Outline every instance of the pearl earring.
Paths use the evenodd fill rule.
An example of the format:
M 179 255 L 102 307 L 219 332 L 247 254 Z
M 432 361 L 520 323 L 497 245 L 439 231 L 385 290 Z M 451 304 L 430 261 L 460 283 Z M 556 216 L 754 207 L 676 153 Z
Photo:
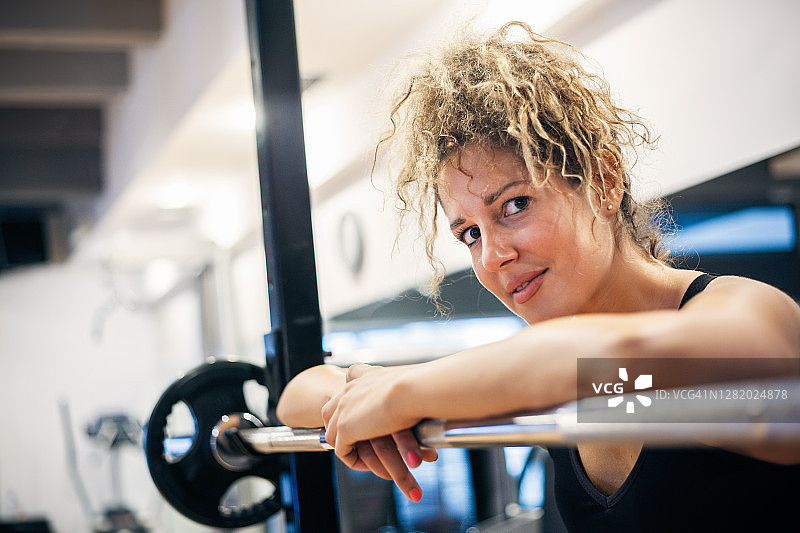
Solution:
M 610 203 L 607 207 L 607 210 L 611 210 L 613 209 L 613 205 L 611 204 Z

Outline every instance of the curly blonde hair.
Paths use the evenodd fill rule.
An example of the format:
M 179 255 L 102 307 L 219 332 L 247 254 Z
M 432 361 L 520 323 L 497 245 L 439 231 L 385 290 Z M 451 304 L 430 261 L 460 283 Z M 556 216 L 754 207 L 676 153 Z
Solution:
M 668 252 L 661 246 L 655 216 L 661 210 L 655 205 L 639 204 L 631 195 L 627 153 L 635 154 L 638 147 L 655 143 L 643 121 L 634 113 L 618 107 L 613 102 L 608 85 L 602 77 L 586 70 L 582 65 L 584 58 L 577 49 L 565 43 L 539 36 L 524 22 L 510 22 L 487 36 L 464 36 L 437 57 L 429 58 L 409 79 L 395 99 L 391 114 L 392 130 L 378 143 L 375 156 L 387 142 L 402 155 L 394 186 L 399 204 L 401 220 L 414 213 L 417 217 L 420 234 L 424 237 L 426 254 L 434 270 L 432 293 L 435 298 L 445 269 L 434 253 L 439 205 L 437 184 L 442 165 L 456 157 L 469 145 L 512 151 L 523 161 L 536 185 L 543 185 L 552 173 L 562 176 L 578 190 L 605 198 L 610 186 L 623 188 L 623 198 L 617 217 L 618 232 L 626 233 L 651 257 L 664 261 Z M 521 39 L 512 36 L 513 29 L 521 30 Z M 609 160 L 613 179 L 607 179 L 609 172 Z

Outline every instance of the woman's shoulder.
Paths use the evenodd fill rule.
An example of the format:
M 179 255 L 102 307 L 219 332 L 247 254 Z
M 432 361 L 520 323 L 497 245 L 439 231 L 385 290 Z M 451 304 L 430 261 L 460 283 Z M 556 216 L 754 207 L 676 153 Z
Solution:
M 703 281 L 704 288 L 691 300 L 691 304 L 697 305 L 706 302 L 731 299 L 742 301 L 748 301 L 754 304 L 776 305 L 790 309 L 794 309 L 800 312 L 800 308 L 795 301 L 786 293 L 774 286 L 755 279 L 733 275 L 711 275 L 696 271 L 689 277 L 694 281 Z
M 800 307 L 797 301 L 781 290 L 769 284 L 749 278 L 729 275 L 716 277 L 708 283 L 705 289 L 687 302 L 683 309 L 695 313 L 713 313 L 721 317 L 736 318 L 745 318 L 750 322 L 758 322 L 781 332 L 785 336 L 794 340 L 794 344 L 800 347 Z

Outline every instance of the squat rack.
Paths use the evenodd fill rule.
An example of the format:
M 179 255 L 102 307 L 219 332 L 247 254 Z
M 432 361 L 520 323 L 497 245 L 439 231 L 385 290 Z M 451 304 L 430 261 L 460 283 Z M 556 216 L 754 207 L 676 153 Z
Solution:
M 310 202 L 304 144 L 301 103 L 301 91 L 294 17 L 292 0 L 247 0 L 246 8 L 256 120 L 257 149 L 263 225 L 263 235 L 268 279 L 270 331 L 266 344 L 267 378 L 272 410 L 283 387 L 293 377 L 307 368 L 323 363 L 322 333 L 312 232 Z M 332 456 L 328 454 L 292 454 L 290 458 L 290 478 L 293 515 L 286 518 L 296 532 L 339 532 Z

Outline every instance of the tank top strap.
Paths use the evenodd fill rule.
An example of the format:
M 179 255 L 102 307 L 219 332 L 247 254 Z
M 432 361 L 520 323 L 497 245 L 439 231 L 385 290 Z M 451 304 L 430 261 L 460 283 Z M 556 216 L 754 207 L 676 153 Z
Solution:
M 689 300 L 704 290 L 710 282 L 718 277 L 717 275 L 703 273 L 692 281 L 685 293 L 679 305 L 679 309 L 683 307 Z

